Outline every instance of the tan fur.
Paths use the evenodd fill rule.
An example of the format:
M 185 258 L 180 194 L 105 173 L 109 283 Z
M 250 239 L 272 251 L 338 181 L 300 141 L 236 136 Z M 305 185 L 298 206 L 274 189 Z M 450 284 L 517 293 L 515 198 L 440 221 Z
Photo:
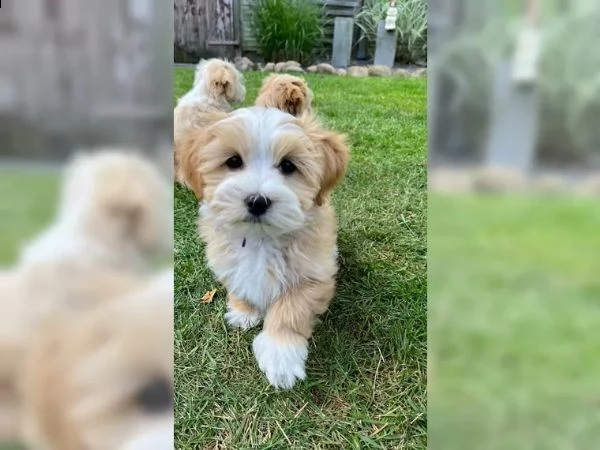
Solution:
M 290 75 L 271 75 L 263 80 L 262 87 L 255 102 L 255 106 L 274 107 L 293 115 L 298 116 L 306 112 L 311 112 L 313 94 L 304 79 Z
M 323 168 L 320 191 L 314 202 L 319 206 L 323 205 L 327 201 L 332 190 L 342 179 L 346 172 L 350 156 L 345 136 L 335 132 L 325 129 L 316 118 L 309 114 L 305 114 L 300 118 L 300 122 L 307 131 L 309 135 L 323 156 L 322 166 Z
M 120 448 L 143 422 L 152 423 L 156 418 L 147 417 L 136 403 L 136 393 L 151 377 L 163 377 L 172 387 L 172 339 L 172 299 L 164 298 L 164 292 L 141 288 L 126 296 L 114 297 L 110 303 L 78 315 L 58 315 L 41 325 L 32 339 L 23 370 L 24 420 L 26 441 L 35 448 L 70 450 Z M 169 408 L 156 417 L 168 421 L 173 409 Z
M 256 312 L 255 308 L 247 302 L 231 293 L 228 293 L 228 307 L 233 310 L 239 311 L 245 313 L 252 313 Z
M 199 200 L 201 197 L 201 182 L 199 176 L 193 168 L 196 164 L 196 154 L 192 151 L 196 144 L 190 146 L 190 139 L 194 140 L 198 135 L 194 130 L 201 130 L 228 116 L 227 113 L 213 110 L 209 107 L 202 113 L 200 106 L 192 110 L 185 108 L 176 109 L 174 113 L 175 126 L 174 137 L 175 146 L 174 157 L 175 174 L 176 180 L 194 191 Z
M 99 270 L 92 266 L 66 262 L 64 263 L 40 263 L 0 273 L 0 308 L 2 312 L 0 316 L 0 397 L 3 401 L 0 413 L 0 440 L 21 438 L 21 414 L 22 400 L 20 383 L 23 377 L 23 365 L 31 340 L 44 324 L 58 317 L 77 316 L 99 307 L 119 296 L 133 291 L 142 285 L 143 280 L 140 276 L 107 270 Z

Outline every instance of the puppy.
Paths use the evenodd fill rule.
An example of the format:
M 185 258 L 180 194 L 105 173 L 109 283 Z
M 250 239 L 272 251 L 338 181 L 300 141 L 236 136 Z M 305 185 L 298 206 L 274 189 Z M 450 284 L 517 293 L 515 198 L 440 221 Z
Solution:
M 294 116 L 299 116 L 305 113 L 310 113 L 312 109 L 312 104 L 313 94 L 305 81 L 301 78 L 295 76 L 274 74 L 264 79 L 262 85 L 261 89 L 255 103 L 256 106 L 271 107 L 277 108 Z
M 24 430 L 27 444 L 34 448 L 57 450 L 145 450 L 150 448 L 158 450 L 170 450 L 174 449 L 173 434 L 173 271 L 155 277 L 138 290 L 103 306 L 76 316 L 64 315 L 39 327 L 28 350 L 23 379 L 24 417 Z
M 196 69 L 194 82 L 192 89 L 179 99 L 174 111 L 174 159 L 176 180 L 185 184 L 185 180 L 178 169 L 178 161 L 180 157 L 179 144 L 181 138 L 191 129 L 203 128 L 224 117 L 232 109 L 232 105 L 244 101 L 246 91 L 241 73 L 229 62 L 218 59 L 201 60 Z
M 116 269 L 143 270 L 153 256 L 172 251 L 172 188 L 155 166 L 141 156 L 125 151 L 107 149 L 76 156 L 67 169 L 64 178 L 60 202 L 56 219 L 52 225 L 23 249 L 21 257 L 21 264 L 56 261 L 71 261 Z
M 192 187 L 201 200 L 199 230 L 206 243 L 208 264 L 229 292 L 227 321 L 230 326 L 246 329 L 256 325 L 264 318 L 264 328 L 252 344 L 259 366 L 274 387 L 291 388 L 297 380 L 304 379 L 309 340 L 317 316 L 325 312 L 334 294 L 337 268 L 336 257 L 336 224 L 330 200 L 331 192 L 344 176 L 349 161 L 349 151 L 343 136 L 323 128 L 312 116 L 306 115 L 297 118 L 276 108 L 253 107 L 234 111 L 231 116 L 189 136 L 185 144 L 190 149 L 182 163 L 193 177 Z

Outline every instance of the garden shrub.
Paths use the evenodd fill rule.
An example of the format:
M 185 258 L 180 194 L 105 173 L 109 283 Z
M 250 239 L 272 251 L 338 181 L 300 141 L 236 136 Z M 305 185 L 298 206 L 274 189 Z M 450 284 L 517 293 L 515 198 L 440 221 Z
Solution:
M 310 63 L 321 42 L 323 31 L 323 13 L 321 4 L 315 0 L 257 0 L 250 18 L 251 30 L 257 42 L 260 52 L 266 61 L 273 62 L 292 60 L 305 64 Z

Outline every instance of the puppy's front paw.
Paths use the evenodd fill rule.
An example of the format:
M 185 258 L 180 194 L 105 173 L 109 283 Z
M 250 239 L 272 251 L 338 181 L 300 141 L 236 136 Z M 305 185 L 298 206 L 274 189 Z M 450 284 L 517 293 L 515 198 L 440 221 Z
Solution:
M 264 330 L 255 339 L 253 343 L 253 348 L 256 359 L 260 368 L 265 374 L 270 384 L 277 388 L 290 389 L 299 380 L 305 379 L 305 364 L 308 352 L 307 343 L 304 339 L 288 342 L 282 342 L 270 336 Z
M 253 327 L 259 324 L 261 320 L 261 316 L 256 310 L 250 311 L 244 311 L 236 309 L 229 307 L 228 311 L 225 315 L 225 319 L 230 327 L 235 328 L 240 328 L 245 330 Z

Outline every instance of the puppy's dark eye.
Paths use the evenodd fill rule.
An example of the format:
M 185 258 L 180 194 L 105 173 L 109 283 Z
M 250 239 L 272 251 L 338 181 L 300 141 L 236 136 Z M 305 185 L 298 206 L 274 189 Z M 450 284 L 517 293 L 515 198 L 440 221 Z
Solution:
M 243 162 L 240 156 L 238 155 L 234 155 L 226 160 L 225 164 L 226 164 L 228 168 L 233 169 L 237 169 L 242 167 L 243 166 Z
M 161 377 L 157 377 L 148 381 L 135 395 L 135 402 L 143 411 L 149 414 L 154 414 L 166 412 L 173 408 L 174 401 L 173 386 L 166 378 Z
M 286 175 L 294 173 L 297 169 L 297 167 L 290 160 L 286 159 L 282 160 L 279 167 L 282 173 Z

